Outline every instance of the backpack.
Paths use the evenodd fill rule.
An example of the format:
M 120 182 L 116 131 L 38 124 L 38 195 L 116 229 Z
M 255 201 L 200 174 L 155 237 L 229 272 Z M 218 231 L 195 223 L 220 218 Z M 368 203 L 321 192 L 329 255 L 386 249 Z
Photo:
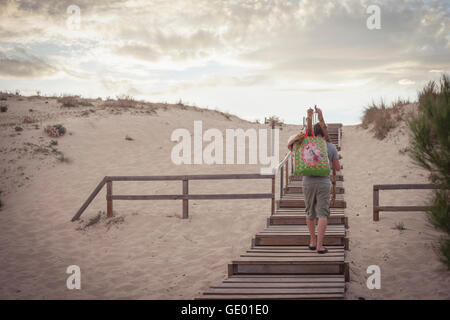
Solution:
M 331 171 L 328 156 L 327 142 L 322 137 L 306 136 L 297 142 L 293 149 L 295 156 L 295 168 L 294 175 L 296 176 L 300 175 L 305 176 L 329 176 Z

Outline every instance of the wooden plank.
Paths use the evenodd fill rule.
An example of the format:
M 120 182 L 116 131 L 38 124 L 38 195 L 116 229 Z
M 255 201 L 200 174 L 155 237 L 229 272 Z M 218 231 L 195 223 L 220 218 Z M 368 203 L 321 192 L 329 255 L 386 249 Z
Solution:
M 214 293 L 223 294 L 270 294 L 296 294 L 319 293 L 343 293 L 345 289 L 341 287 L 331 288 L 297 288 L 293 287 L 281 288 L 239 288 L 217 287 L 212 287 L 204 294 L 216 294 Z
M 291 247 L 278 247 L 278 249 L 269 246 L 257 246 L 259 247 L 249 249 L 245 252 L 250 253 L 280 253 L 301 254 L 306 253 L 312 255 L 316 255 L 315 251 L 311 250 L 306 246 L 302 247 L 298 247 L 302 249 L 288 249 Z M 330 247 L 329 252 L 327 253 L 334 254 L 334 253 L 344 255 L 345 251 L 344 249 L 334 247 Z
M 282 279 L 310 279 L 311 277 L 323 279 L 343 279 L 343 275 L 291 275 L 293 274 L 285 275 L 264 275 L 258 274 L 250 275 L 252 274 L 248 275 L 233 275 L 232 278 L 227 278 L 230 279 Z
M 437 189 L 441 188 L 438 185 L 434 184 L 382 184 L 378 185 L 373 185 L 374 190 L 402 190 L 421 189 Z
M 308 247 L 304 245 L 302 246 L 255 246 L 251 249 L 254 250 L 260 249 L 265 250 L 303 250 Z M 344 250 L 344 245 L 340 245 L 342 246 L 334 246 L 330 248 L 327 249 L 329 250 Z
M 182 206 L 183 210 L 182 217 L 183 219 L 187 219 L 188 217 L 189 206 L 188 199 L 183 199 L 182 202 Z M 185 179 L 183 179 L 182 186 L 182 191 L 184 196 L 188 196 L 189 192 L 189 180 Z
M 316 293 L 312 294 L 284 294 L 282 295 L 274 294 L 258 295 L 254 294 L 250 295 L 246 294 L 224 295 L 218 294 L 212 294 L 210 293 L 196 298 L 196 300 L 246 300 L 297 300 L 306 299 L 310 300 L 327 299 L 343 299 L 344 295 L 340 293 L 338 294 L 329 294 L 331 293 L 320 294 Z
M 237 274 L 253 274 L 257 273 L 262 274 L 275 274 L 279 275 L 290 274 L 332 274 L 336 275 L 341 274 L 341 269 L 340 264 L 336 263 L 328 264 L 305 264 L 307 263 L 299 264 L 250 264 L 239 263 L 237 266 Z
M 301 245 L 305 246 L 309 244 L 309 234 L 301 235 L 280 235 L 260 234 L 255 235 L 255 246 L 297 246 Z M 344 236 L 340 235 L 326 235 L 324 239 L 324 246 L 344 246 Z
M 305 201 L 303 200 L 289 199 L 281 199 L 279 203 L 281 209 L 282 208 L 286 208 L 290 207 L 293 208 L 304 208 L 305 206 Z M 336 200 L 332 208 L 346 208 L 346 201 L 342 200 Z
M 333 278 L 331 274 L 328 279 L 322 276 L 302 275 L 289 275 L 293 277 L 272 275 L 272 278 L 264 275 L 260 275 L 259 274 L 260 278 L 243 275 L 235 275 L 223 281 L 223 283 L 275 283 L 279 284 L 288 283 L 324 283 L 345 284 L 345 280 L 343 276 L 335 276 Z
M 189 194 L 185 195 L 181 194 L 175 195 L 115 195 L 111 196 L 111 199 L 116 200 L 181 200 L 185 199 L 194 200 L 222 200 L 245 199 L 273 199 L 274 195 L 270 193 L 266 193 L 258 194 L 253 194 Z
M 275 176 L 272 174 L 267 175 L 255 174 L 207 174 L 205 175 L 172 175 L 150 176 L 108 176 L 107 179 L 111 181 L 159 181 L 182 180 L 186 179 L 191 180 L 213 180 L 236 179 L 271 179 Z
M 326 282 L 320 283 L 316 282 L 290 283 L 257 283 L 248 282 L 250 283 L 234 282 L 224 282 L 217 286 L 212 286 L 209 288 L 215 289 L 228 288 L 232 288 L 239 289 L 237 288 L 248 289 L 261 289 L 265 288 L 270 289 L 280 289 L 282 290 L 290 288 L 296 288 L 300 289 L 303 288 L 336 288 L 340 290 L 343 290 L 345 286 L 345 282 L 341 282 L 337 283 L 333 282 Z
M 294 181 L 301 181 L 303 180 L 303 176 L 299 175 L 300 176 L 293 176 L 292 179 Z M 336 177 L 337 181 L 344 181 L 344 176 L 340 174 L 337 174 Z
M 294 194 L 299 193 L 303 194 L 303 187 L 299 186 L 287 186 L 284 190 L 284 194 Z M 345 189 L 341 187 L 336 187 L 336 194 L 345 194 Z
M 81 207 L 73 217 L 71 220 L 71 221 L 75 221 L 79 219 L 82 214 L 89 205 L 97 195 L 106 183 L 106 177 L 101 181 L 90 195 L 86 201 L 85 201 Z
M 377 210 L 378 211 L 386 211 L 397 212 L 420 211 L 426 211 L 430 209 L 430 207 L 428 206 L 379 206 L 373 208 Z
M 301 216 L 295 216 L 291 215 L 281 216 L 273 215 L 275 216 L 270 217 L 268 222 L 268 226 L 285 225 L 306 225 L 306 217 L 305 215 Z M 341 216 L 334 216 L 330 215 L 328 219 L 328 225 L 338 224 L 342 224 L 345 223 L 345 217 Z
M 265 253 L 262 257 L 254 256 L 242 256 L 237 259 L 239 260 L 233 260 L 232 263 L 241 264 L 245 262 L 245 264 L 284 264 L 282 265 L 290 264 L 307 264 L 311 263 L 316 264 L 324 264 L 344 262 L 344 254 L 334 255 L 322 254 L 318 254 L 316 251 L 315 254 L 310 256 L 271 256 Z
M 244 253 L 240 255 L 240 258 L 258 258 L 263 259 L 261 258 L 273 259 L 280 258 L 286 259 L 288 258 L 293 260 L 291 261 L 296 261 L 295 259 L 299 258 L 312 259 L 315 261 L 319 261 L 326 256 L 326 258 L 332 260 L 332 257 L 336 259 L 332 261 L 340 261 L 344 256 L 344 252 L 337 252 L 333 253 L 329 252 L 325 255 L 320 255 L 315 251 L 310 250 L 310 252 L 306 252 L 300 253 L 296 252 L 292 253 L 286 252 L 278 253 L 280 252 L 254 252 Z
M 113 215 L 113 200 L 111 199 L 112 191 L 112 181 L 108 181 L 106 182 L 107 186 L 107 197 L 106 195 L 107 201 L 107 217 L 112 217 Z

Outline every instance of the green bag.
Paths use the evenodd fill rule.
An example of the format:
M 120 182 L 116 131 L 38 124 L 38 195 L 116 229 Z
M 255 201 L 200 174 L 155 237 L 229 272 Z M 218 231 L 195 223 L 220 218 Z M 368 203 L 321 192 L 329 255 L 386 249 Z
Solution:
M 295 170 L 294 175 L 296 176 L 300 175 L 305 176 L 330 176 L 330 168 L 326 141 L 320 137 L 316 137 L 306 136 L 294 146 L 295 160 Z

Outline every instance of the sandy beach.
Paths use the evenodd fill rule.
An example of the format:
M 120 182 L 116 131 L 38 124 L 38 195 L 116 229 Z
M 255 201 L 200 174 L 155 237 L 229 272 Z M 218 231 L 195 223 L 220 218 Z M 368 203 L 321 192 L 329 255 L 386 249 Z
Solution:
M 56 98 L 11 96 L 7 98 L 8 112 L 0 114 L 1 198 L 3 205 L 0 214 L 0 299 L 193 299 L 203 290 L 225 278 L 227 263 L 249 247 L 252 236 L 264 227 L 270 212 L 270 200 L 206 200 L 190 201 L 189 219 L 181 220 L 181 201 L 114 201 L 114 219 L 106 219 L 105 189 L 100 193 L 78 222 L 70 222 L 72 217 L 103 177 L 109 175 L 158 175 L 226 173 L 259 173 L 259 165 L 174 165 L 169 157 L 175 142 L 169 140 L 174 129 L 183 128 L 193 131 L 193 121 L 202 120 L 204 128 L 216 128 L 223 131 L 228 128 L 267 128 L 267 125 L 253 123 L 214 111 L 173 105 L 145 105 L 127 109 L 102 107 L 100 101 L 94 99 L 92 107 L 62 108 Z M 382 141 L 375 139 L 372 133 L 357 126 L 343 126 L 342 164 L 344 164 L 346 211 L 350 224 L 350 250 L 346 255 L 351 264 L 351 282 L 347 284 L 347 299 L 450 299 L 450 274 L 432 249 L 442 234 L 430 226 L 423 212 L 382 213 L 380 222 L 372 222 L 372 185 L 387 183 L 427 183 L 427 173 L 413 165 L 407 156 L 398 152 L 407 146 L 407 131 L 403 124 Z M 193 181 L 189 188 L 191 193 L 270 192 L 270 181 Z M 114 183 L 114 194 L 154 194 L 181 193 L 181 182 Z M 422 204 L 428 195 L 422 191 L 381 192 L 381 204 Z M 66 286 L 66 268 L 70 265 L 81 266 L 82 290 L 68 290 Z M 380 265 L 383 285 L 379 291 L 366 288 L 367 266 Z M 299 130 L 299 126 L 285 125 L 280 133 L 280 159 L 286 152 L 284 142 Z M 62 124 L 68 131 L 63 137 L 49 138 L 43 130 L 47 125 Z M 90 226 L 85 226 L 100 213 L 102 219 Z M 402 221 L 406 229 L 401 231 L 393 227 Z M 32 123 L 23 123 L 24 117 L 31 117 Z M 53 147 L 60 153 L 51 150 L 52 140 L 58 141 Z M 24 131 L 15 131 L 19 125 Z M 63 153 L 64 161 L 58 160 Z

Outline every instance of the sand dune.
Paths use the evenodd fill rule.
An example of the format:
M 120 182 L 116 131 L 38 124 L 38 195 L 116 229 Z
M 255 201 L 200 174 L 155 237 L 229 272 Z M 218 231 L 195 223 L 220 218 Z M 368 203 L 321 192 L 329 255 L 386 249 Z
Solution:
M 5 205 L 0 213 L 0 299 L 192 299 L 209 286 L 217 283 L 226 276 L 226 264 L 249 246 L 251 237 L 264 227 L 271 208 L 268 200 L 190 201 L 190 219 L 181 219 L 181 201 L 114 201 L 115 223 L 102 217 L 98 223 L 84 228 L 87 222 L 106 209 L 105 189 L 84 213 L 81 222 L 70 223 L 71 218 L 101 179 L 107 175 L 142 175 L 212 173 L 258 173 L 259 165 L 174 165 L 169 158 L 174 143 L 169 139 L 173 129 L 185 127 L 192 131 L 194 120 L 202 120 L 205 128 L 266 128 L 234 117 L 229 118 L 219 113 L 172 106 L 155 110 L 147 106 L 126 111 L 96 106 L 62 110 L 55 99 L 10 97 L 8 112 L 0 114 L 1 136 L 1 198 Z M 407 157 L 398 152 L 407 142 L 398 130 L 385 141 L 376 141 L 369 132 L 356 127 L 346 126 L 344 130 L 343 162 L 345 167 L 347 213 L 350 217 L 351 277 L 347 296 L 351 299 L 360 297 L 381 299 L 396 298 L 449 298 L 450 277 L 430 247 L 441 235 L 427 224 L 424 213 L 382 213 L 381 222 L 371 222 L 372 183 L 426 182 L 426 174 L 411 165 Z M 270 181 L 257 184 L 253 181 L 197 181 L 190 184 L 190 193 L 249 192 L 270 192 Z M 114 193 L 133 194 L 181 193 L 181 182 L 124 183 L 114 183 Z M 365 285 L 366 267 L 376 263 L 382 268 L 382 290 L 369 291 Z M 425 194 L 407 191 L 400 194 L 381 194 L 383 203 L 423 202 Z M 67 290 L 66 285 L 68 265 L 80 265 L 82 277 L 82 290 Z M 65 136 L 53 139 L 43 133 L 45 125 L 62 123 L 68 131 Z M 52 140 L 58 140 L 57 149 L 70 161 L 62 162 L 50 151 L 48 155 L 36 150 L 39 146 L 48 146 Z M 284 142 L 299 129 L 295 126 L 285 126 L 280 134 L 280 141 Z M 401 232 L 392 229 L 397 221 L 403 221 L 407 229 Z M 22 124 L 23 117 L 32 115 L 37 123 Z M 25 129 L 18 136 L 14 128 L 19 124 Z M 127 135 L 134 140 L 125 140 Z

